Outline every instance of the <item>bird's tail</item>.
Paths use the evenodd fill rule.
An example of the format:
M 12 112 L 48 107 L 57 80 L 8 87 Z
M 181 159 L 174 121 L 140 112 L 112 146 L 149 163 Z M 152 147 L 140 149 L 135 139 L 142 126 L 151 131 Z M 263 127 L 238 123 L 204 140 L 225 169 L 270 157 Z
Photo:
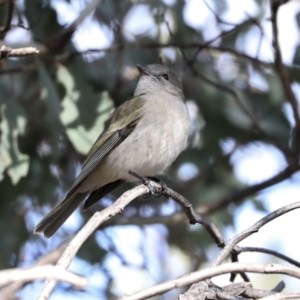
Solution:
M 35 228 L 34 233 L 44 233 L 44 236 L 48 238 L 52 236 L 84 200 L 88 193 L 89 192 L 83 193 L 74 193 L 68 197 L 68 195 L 51 210 L 39 223 Z

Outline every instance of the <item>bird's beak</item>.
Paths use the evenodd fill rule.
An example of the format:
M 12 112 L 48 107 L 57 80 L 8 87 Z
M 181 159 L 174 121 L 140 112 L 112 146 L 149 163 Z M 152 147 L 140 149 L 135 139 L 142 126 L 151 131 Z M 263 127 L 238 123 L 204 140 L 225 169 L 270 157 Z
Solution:
M 137 67 L 141 75 L 149 76 L 150 75 L 148 71 L 146 70 L 144 66 L 137 64 Z

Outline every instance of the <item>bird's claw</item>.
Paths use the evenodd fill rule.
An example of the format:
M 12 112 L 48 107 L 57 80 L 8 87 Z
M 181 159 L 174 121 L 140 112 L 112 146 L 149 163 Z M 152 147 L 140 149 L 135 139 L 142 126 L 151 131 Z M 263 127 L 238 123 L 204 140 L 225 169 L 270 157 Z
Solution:
M 160 184 L 161 188 L 161 191 L 160 192 L 156 192 L 152 195 L 156 198 L 158 198 L 162 196 L 167 189 L 167 185 L 162 181 L 158 178 L 150 176 L 146 177 L 150 180 L 151 180 L 159 184 Z
M 132 171 L 129 171 L 129 174 L 139 179 L 143 184 L 147 186 L 149 190 L 149 194 L 142 197 L 147 198 L 151 196 L 157 198 L 163 195 L 164 192 L 167 188 L 166 184 L 159 179 L 151 176 L 147 177 L 140 176 L 140 175 Z M 161 192 L 155 192 L 155 190 L 151 184 L 151 180 L 152 181 L 159 183 L 161 186 Z

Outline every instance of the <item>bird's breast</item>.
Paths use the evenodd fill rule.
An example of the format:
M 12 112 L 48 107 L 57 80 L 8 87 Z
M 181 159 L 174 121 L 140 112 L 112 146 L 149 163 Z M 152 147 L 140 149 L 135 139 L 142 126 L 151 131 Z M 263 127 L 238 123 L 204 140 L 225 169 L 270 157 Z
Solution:
M 147 95 L 147 99 L 141 113 L 141 118 L 135 129 L 118 147 L 118 151 L 114 150 L 109 156 L 108 159 L 118 173 L 124 179 L 128 181 L 134 181 L 137 180 L 127 173 L 131 170 L 142 176 L 153 176 L 162 171 L 173 162 L 185 146 L 188 136 L 190 120 L 188 111 L 184 102 L 177 98 L 171 95 L 161 95 L 159 96 L 155 95 L 151 96 Z

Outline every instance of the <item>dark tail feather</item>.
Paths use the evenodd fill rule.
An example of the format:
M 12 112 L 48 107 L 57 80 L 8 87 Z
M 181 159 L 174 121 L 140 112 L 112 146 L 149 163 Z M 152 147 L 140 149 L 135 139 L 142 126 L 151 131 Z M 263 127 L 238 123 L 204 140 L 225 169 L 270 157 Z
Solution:
M 57 204 L 40 222 L 35 228 L 34 233 L 44 233 L 44 236 L 48 238 L 52 236 L 76 209 L 83 201 L 88 194 L 88 192 L 84 193 L 78 193 L 74 192 L 70 197 L 68 193 L 66 198 Z M 84 209 L 88 208 L 96 202 L 107 194 L 115 189 L 124 183 L 121 179 L 116 181 L 108 184 L 92 192 L 84 204 Z
M 85 210 L 91 206 L 106 195 L 124 183 L 124 181 L 122 180 L 117 180 L 99 188 L 99 189 L 93 191 L 89 196 L 85 202 L 83 208 Z
M 36 227 L 33 233 L 44 233 L 44 236 L 48 238 L 52 236 L 59 228 L 68 218 L 84 200 L 88 193 L 75 193 L 70 197 L 66 198 L 57 204 L 50 213 L 44 217 Z

